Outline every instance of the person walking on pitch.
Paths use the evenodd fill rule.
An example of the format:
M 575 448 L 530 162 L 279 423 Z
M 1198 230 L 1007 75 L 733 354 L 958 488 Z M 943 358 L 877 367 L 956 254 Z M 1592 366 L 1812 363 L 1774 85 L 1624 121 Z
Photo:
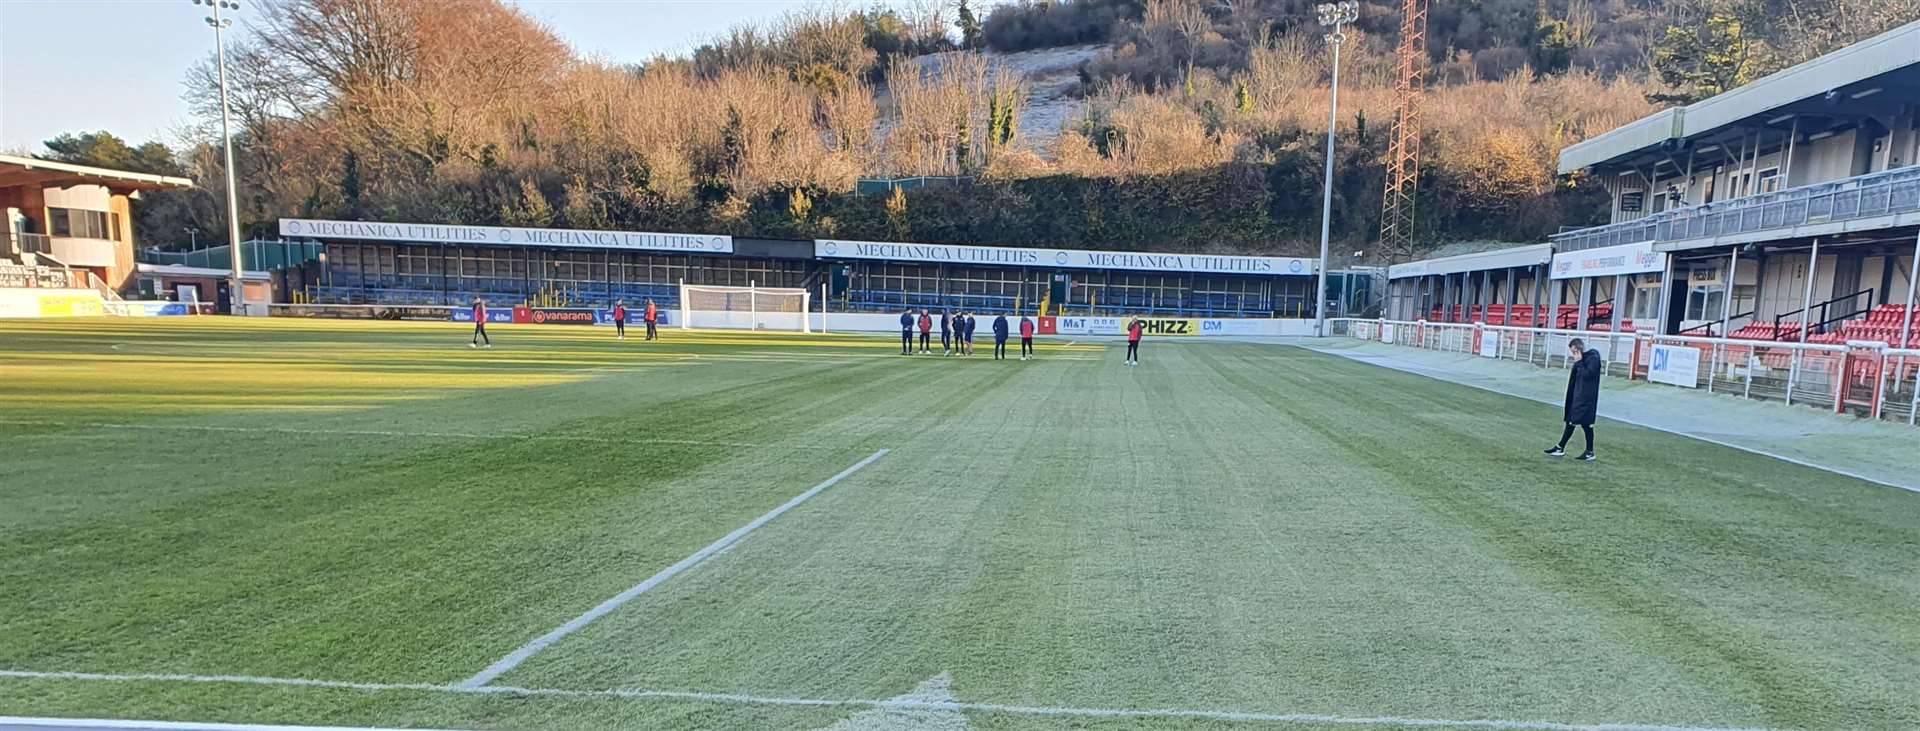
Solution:
M 1035 327 L 1033 321 L 1025 315 L 1020 318 L 1021 352 L 1021 361 L 1030 360 L 1034 353 L 1033 342 Z
M 1593 426 L 1596 420 L 1598 394 L 1604 363 L 1597 350 L 1588 350 L 1581 339 L 1575 338 L 1568 343 L 1570 356 L 1578 359 L 1570 373 L 1563 414 L 1565 424 L 1559 444 L 1544 451 L 1550 457 L 1561 457 L 1565 455 L 1564 449 L 1576 426 L 1580 427 L 1584 434 L 1586 449 L 1578 458 L 1583 461 L 1595 461 Z
M 613 320 L 616 327 L 617 335 L 617 339 L 621 340 L 625 340 L 625 325 L 627 317 L 627 311 L 624 305 L 624 299 L 616 301 L 612 311 Z
M 471 305 L 475 326 L 473 336 L 470 342 L 470 348 L 480 347 L 483 342 L 487 348 L 491 347 L 490 339 L 487 334 L 485 327 L 488 318 L 487 307 L 483 298 L 475 297 Z
M 646 332 L 646 340 L 656 340 L 658 337 L 657 332 L 658 314 L 658 310 L 654 301 L 650 297 L 646 301 L 643 315 Z
M 940 335 L 943 348 L 943 356 L 951 356 L 954 351 L 951 330 L 956 318 L 950 310 L 943 307 L 939 322 Z
M 903 355 L 912 355 L 912 336 L 915 321 L 912 312 L 909 310 L 902 313 L 899 320 L 901 327 L 901 346 Z
M 1129 323 L 1127 327 L 1128 346 L 1127 351 L 1126 366 L 1137 366 L 1139 345 L 1144 332 L 1145 325 L 1143 320 L 1136 316 Z
M 1003 313 L 997 316 L 991 325 L 995 341 L 994 356 L 995 360 L 1004 360 L 1006 356 L 1006 344 L 1009 334 L 1009 322 Z
M 920 343 L 920 350 L 921 354 L 930 354 L 930 332 L 934 323 L 927 310 L 923 308 L 920 313 L 918 320 Z

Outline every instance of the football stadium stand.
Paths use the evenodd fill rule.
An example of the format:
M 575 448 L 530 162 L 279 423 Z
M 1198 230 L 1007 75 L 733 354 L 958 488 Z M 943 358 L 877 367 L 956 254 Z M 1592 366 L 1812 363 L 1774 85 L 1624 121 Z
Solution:
M 320 248 L 319 254 L 292 264 L 283 274 L 287 288 L 307 303 L 452 306 L 480 296 L 497 303 L 526 303 L 541 306 L 602 306 L 619 298 L 635 303 L 649 298 L 665 308 L 677 307 L 682 285 L 805 289 L 834 312 L 889 312 L 911 307 L 1086 315 L 1147 314 L 1156 316 L 1265 318 L 1311 316 L 1315 262 L 1303 258 L 825 240 L 754 239 L 729 236 L 282 219 L 282 239 Z M 1343 279 L 1351 291 L 1370 290 L 1371 272 Z M 1358 315 L 1362 305 L 1335 312 Z

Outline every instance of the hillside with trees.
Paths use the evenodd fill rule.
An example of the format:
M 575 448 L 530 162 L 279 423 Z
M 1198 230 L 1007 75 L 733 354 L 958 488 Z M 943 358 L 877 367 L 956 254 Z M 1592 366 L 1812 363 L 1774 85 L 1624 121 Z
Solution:
M 845 12 L 806 9 L 764 27 L 740 27 L 684 56 L 624 65 L 579 57 L 550 30 L 497 0 L 263 0 L 252 41 L 230 49 L 242 224 L 251 235 L 272 237 L 279 216 L 1056 246 L 1291 254 L 1316 250 L 1329 69 L 1311 3 L 1297 0 L 1078 0 L 1000 4 L 984 14 L 966 3 Z M 1920 0 L 1701 0 L 1634 4 L 1618 0 L 1476 0 L 1433 7 L 1419 227 L 1422 249 L 1458 240 L 1536 241 L 1561 225 L 1597 222 L 1605 197 L 1584 181 L 1554 176 L 1560 148 L 1674 103 L 1709 95 L 1920 16 Z M 1344 55 L 1334 224 L 1340 247 L 1376 261 L 1421 253 L 1369 251 L 1379 213 L 1397 5 L 1367 1 Z M 184 247 L 187 229 L 223 230 L 217 128 L 208 123 L 183 149 L 128 144 L 102 132 L 51 141 L 51 157 L 195 176 L 201 189 L 152 195 L 140 212 L 146 243 Z M 1072 73 L 1071 104 L 1030 125 L 1031 75 L 1001 62 L 1007 53 L 1086 44 Z M 885 195 L 855 195 L 857 179 L 957 175 L 969 181 Z M 210 61 L 188 73 L 186 97 L 201 120 L 218 122 Z

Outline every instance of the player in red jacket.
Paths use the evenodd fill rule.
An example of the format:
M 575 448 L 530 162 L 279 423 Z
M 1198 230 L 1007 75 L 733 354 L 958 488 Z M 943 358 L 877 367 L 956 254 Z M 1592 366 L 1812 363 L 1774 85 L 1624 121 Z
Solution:
M 617 300 L 613 308 L 613 318 L 617 333 L 617 338 L 621 340 L 625 340 L 625 323 L 627 319 L 627 311 L 624 304 L 624 299 Z
M 1138 350 L 1145 327 L 1143 319 L 1136 317 L 1130 321 L 1127 329 L 1128 335 L 1127 359 L 1126 366 L 1138 366 Z
M 484 341 L 487 348 L 491 347 L 490 339 L 486 333 L 485 326 L 488 318 L 487 307 L 483 299 L 479 297 L 475 297 L 471 305 L 475 326 L 473 337 L 470 343 L 470 347 L 477 348 Z
M 645 303 L 644 318 L 646 330 L 646 340 L 653 340 L 657 339 L 658 310 L 653 300 L 649 297 Z
M 1020 321 L 1019 330 L 1021 338 L 1021 360 L 1025 361 L 1031 359 L 1034 354 L 1033 338 L 1035 331 L 1035 324 L 1030 318 L 1022 316 Z
M 919 314 L 918 323 L 918 327 L 920 343 L 920 350 L 921 354 L 930 354 L 930 333 L 933 325 L 933 321 L 928 311 L 923 308 Z

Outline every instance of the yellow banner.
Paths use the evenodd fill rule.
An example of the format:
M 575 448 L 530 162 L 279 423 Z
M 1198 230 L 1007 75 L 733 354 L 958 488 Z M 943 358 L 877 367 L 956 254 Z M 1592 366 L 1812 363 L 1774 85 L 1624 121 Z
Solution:
M 57 295 L 40 295 L 39 300 L 40 313 L 42 317 L 65 317 L 98 316 L 104 315 L 104 308 L 100 299 L 96 297 Z
M 1143 320 L 1145 326 L 1144 335 L 1151 337 L 1178 336 L 1199 336 L 1201 332 L 1201 321 L 1197 319 L 1148 318 Z

